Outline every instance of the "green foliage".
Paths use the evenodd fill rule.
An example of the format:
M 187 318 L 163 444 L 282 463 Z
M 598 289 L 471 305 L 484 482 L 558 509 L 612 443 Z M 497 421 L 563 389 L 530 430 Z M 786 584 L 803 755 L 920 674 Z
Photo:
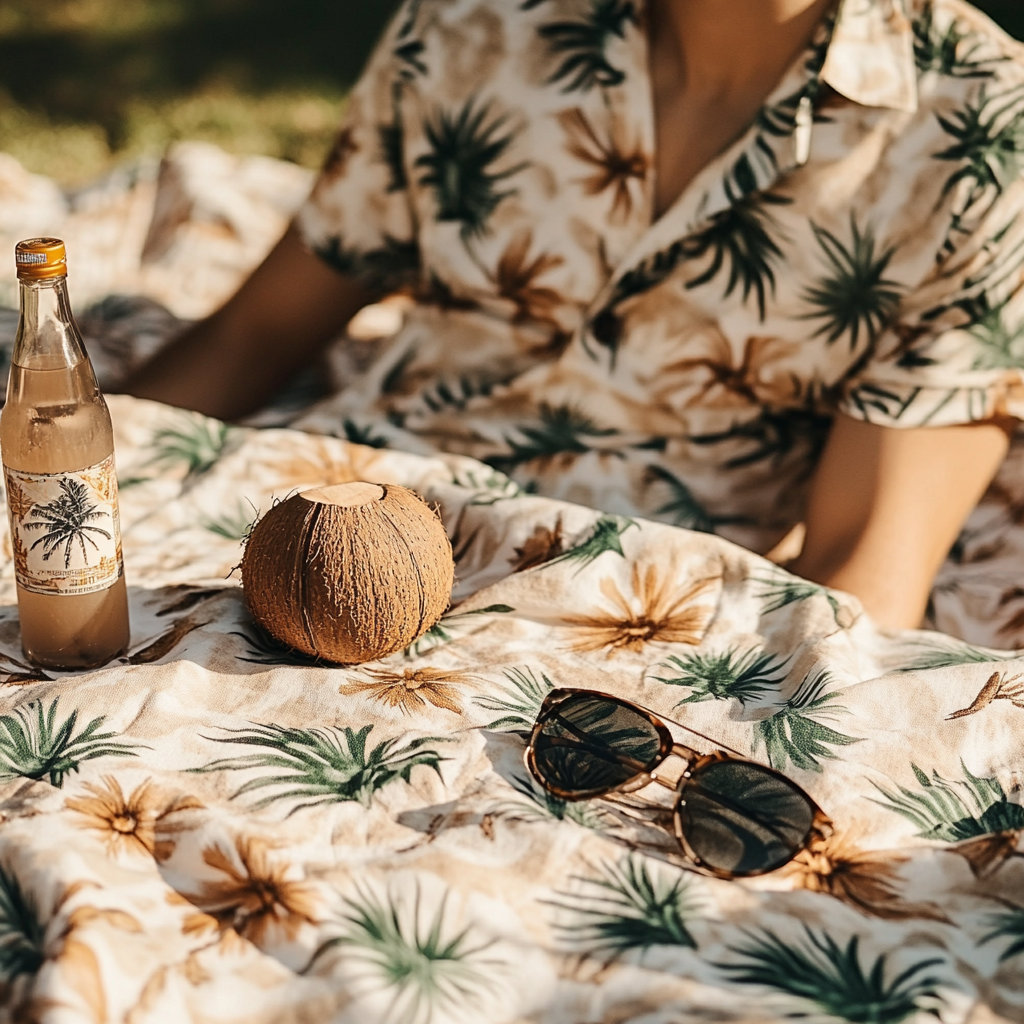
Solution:
M 504 673 L 511 685 L 499 688 L 500 696 L 491 694 L 474 696 L 473 703 L 489 711 L 502 713 L 500 717 L 483 727 L 491 731 L 502 732 L 531 731 L 544 700 L 554 686 L 551 680 L 542 672 L 539 679 L 532 669 L 511 668 Z
M 9 982 L 21 974 L 35 974 L 42 965 L 45 958 L 44 948 L 45 928 L 34 902 L 22 889 L 17 877 L 8 869 L 0 864 L 0 981 Z
M 289 813 L 321 804 L 357 801 L 368 807 L 374 794 L 384 786 L 398 779 L 409 782 L 413 768 L 421 765 L 433 770 L 441 779 L 440 764 L 447 759 L 430 745 L 449 741 L 440 737 L 417 737 L 404 743 L 398 738 L 383 741 L 367 752 L 367 739 L 374 726 L 368 725 L 357 731 L 348 727 L 303 729 L 253 723 L 249 728 L 226 730 L 234 734 L 228 737 L 203 737 L 218 742 L 261 748 L 266 752 L 219 759 L 193 771 L 201 772 L 279 769 L 283 774 L 261 775 L 246 782 L 232 795 L 232 799 L 268 787 L 286 787 L 261 798 L 254 806 L 259 809 L 280 800 L 300 800 Z
M 963 209 L 967 209 L 991 190 L 999 193 L 1024 170 L 1024 85 L 993 96 L 983 85 L 976 98 L 950 116 L 938 115 L 939 124 L 954 141 L 949 147 L 935 154 L 936 159 L 961 164 L 947 179 L 943 192 L 945 196 L 963 181 L 970 186 Z
M 613 37 L 624 38 L 627 24 L 637 25 L 637 16 L 632 0 L 592 0 L 589 12 L 578 20 L 553 22 L 542 25 L 538 30 L 539 35 L 547 41 L 551 53 L 560 59 L 559 65 L 549 79 L 550 83 L 563 83 L 563 92 L 581 91 L 585 92 L 595 87 L 607 88 L 621 85 L 625 80 L 625 73 L 612 65 L 607 58 L 607 47 Z
M 343 436 L 348 442 L 378 449 L 387 448 L 390 442 L 387 438 L 375 433 L 376 427 L 372 424 L 358 424 L 350 418 L 346 417 L 342 422 Z
M 724 963 L 717 965 L 731 981 L 767 987 L 791 996 L 834 1018 L 856 1024 L 897 1024 L 921 1012 L 938 1017 L 942 1001 L 938 990 L 941 980 L 931 969 L 942 963 L 940 958 L 932 957 L 913 964 L 894 976 L 887 979 L 888 954 L 879 954 L 868 969 L 861 963 L 858 936 L 852 936 L 843 948 L 828 933 L 815 931 L 805 925 L 803 943 L 784 940 L 767 930 L 749 937 L 748 943 L 729 949 L 743 960 L 738 963 Z M 802 1011 L 791 1016 L 806 1016 Z
M 416 658 L 438 647 L 456 640 L 456 634 L 476 617 L 494 614 L 507 614 L 516 611 L 513 607 L 501 603 L 463 612 L 451 613 L 443 617 L 408 647 L 403 652 L 407 658 Z
M 108 756 L 115 757 L 136 757 L 137 745 L 115 741 L 120 734 L 113 732 L 100 732 L 106 716 L 95 717 L 79 732 L 75 733 L 78 711 L 72 711 L 63 721 L 57 721 L 58 696 L 47 707 L 41 699 L 16 708 L 12 714 L 0 716 L 0 781 L 8 781 L 19 777 L 36 781 L 46 779 L 54 787 L 61 788 L 66 775 L 78 771 L 82 762 Z
M 742 705 L 759 700 L 763 694 L 777 689 L 778 685 L 785 676 L 785 667 L 791 659 L 783 659 L 756 648 L 741 653 L 737 648 L 731 647 L 719 652 L 689 652 L 669 657 L 666 669 L 676 674 L 656 677 L 662 683 L 690 688 L 692 692 L 675 706 L 714 699 L 722 700 L 737 699 Z
M 899 785 L 892 789 L 873 783 L 884 799 L 873 801 L 900 814 L 914 825 L 920 837 L 953 843 L 997 832 L 1024 830 L 1024 807 L 1011 801 L 996 778 L 975 777 L 961 762 L 964 778 L 956 781 L 943 779 L 934 769 L 930 777 L 913 762 L 911 766 L 921 790 L 915 790 Z
M 504 472 L 538 459 L 548 459 L 565 454 L 584 454 L 594 449 L 587 439 L 610 437 L 617 432 L 613 429 L 599 427 L 589 418 L 570 406 L 553 407 L 542 402 L 540 406 L 540 423 L 535 426 L 522 426 L 518 428 L 523 439 L 505 438 L 509 448 L 509 453 L 487 459 L 489 464 Z
M 206 520 L 203 524 L 204 528 L 213 533 L 228 540 L 240 541 L 248 537 L 257 516 L 258 512 L 250 502 L 248 507 L 238 502 L 235 511 L 218 517 Z
M 647 472 L 649 479 L 659 481 L 668 487 L 670 494 L 669 501 L 655 509 L 654 515 L 670 517 L 673 524 L 682 528 L 705 533 L 714 533 L 716 526 L 721 520 L 711 515 L 696 498 L 687 484 L 663 467 L 653 464 L 648 467 Z
M 447 921 L 447 895 L 432 914 L 423 911 L 418 887 L 411 908 L 391 893 L 382 898 L 364 889 L 358 889 L 355 896 L 346 898 L 341 934 L 326 941 L 316 952 L 310 966 L 330 950 L 338 950 L 348 961 L 358 963 L 364 968 L 363 983 L 373 991 L 390 990 L 393 996 L 381 1018 L 401 1024 L 427 1024 L 439 1013 L 473 1010 L 495 986 L 495 975 L 505 966 L 496 958 L 483 955 L 494 942 L 474 939 L 472 927 L 454 929 Z
M 691 893 L 692 881 L 685 873 L 661 871 L 653 875 L 640 855 L 631 855 L 618 862 L 604 865 L 600 876 L 595 878 L 575 877 L 582 887 L 579 891 L 559 894 L 560 899 L 553 905 L 573 913 L 574 923 L 556 926 L 562 937 L 572 948 L 592 954 L 617 957 L 631 950 L 644 951 L 657 945 L 696 948 L 697 944 L 688 928 L 688 922 L 694 915 L 696 904 Z
M 828 273 L 818 279 L 816 284 L 805 291 L 804 299 L 816 309 L 805 317 L 824 321 L 814 336 L 824 336 L 829 345 L 848 334 L 851 350 L 855 348 L 863 335 L 869 343 L 873 341 L 895 313 L 899 305 L 901 293 L 900 283 L 884 276 L 896 251 L 895 245 L 877 254 L 873 229 L 869 226 L 861 231 L 852 212 L 850 219 L 851 241 L 849 248 L 832 232 L 812 223 L 812 229 L 827 263 Z
M 1002 939 L 1011 939 L 1010 943 L 1003 950 L 1000 954 L 1000 962 L 1006 961 L 1024 952 L 1024 908 L 1013 906 L 1008 909 L 991 915 L 986 919 L 991 930 L 981 939 L 981 944 Z
M 392 289 L 414 280 L 419 272 L 421 260 L 419 246 L 415 241 L 404 241 L 385 233 L 379 247 L 372 249 L 357 249 L 347 247 L 343 239 L 336 235 L 317 247 L 317 254 L 342 274 L 358 279 L 369 289 L 379 291 Z
M 927 639 L 913 640 L 907 647 L 907 654 L 916 651 L 921 651 L 907 663 L 899 666 L 895 671 L 902 672 L 925 671 L 966 664 L 986 664 L 1005 660 L 1008 656 L 1006 651 L 989 651 L 958 641 L 953 638 L 936 635 Z
M 724 469 L 737 469 L 769 461 L 779 464 L 798 453 L 801 461 L 806 465 L 808 475 L 816 465 L 831 426 L 832 418 L 810 409 L 800 408 L 777 409 L 766 406 L 755 419 L 738 422 L 724 430 L 701 435 L 691 435 L 688 440 L 692 444 L 704 446 L 723 444 L 734 446 L 739 442 L 747 442 L 747 450 L 731 456 L 722 463 Z
M 532 822 L 557 820 L 571 822 L 586 828 L 599 829 L 605 818 L 592 802 L 584 801 L 569 801 L 554 795 L 528 777 L 513 775 L 509 781 L 514 788 L 528 800 L 503 800 L 489 810 L 495 816 L 509 821 Z
M 710 264 L 701 274 L 687 282 L 687 289 L 696 288 L 716 278 L 728 262 L 729 272 L 723 295 L 726 299 L 741 285 L 744 304 L 752 292 L 756 294 L 760 319 L 764 321 L 767 292 L 774 294 L 776 281 L 772 263 L 782 259 L 782 252 L 772 235 L 778 232 L 778 226 L 767 209 L 768 205 L 785 205 L 792 202 L 790 198 L 767 193 L 742 199 L 711 218 L 708 225 L 687 239 L 686 252 L 687 259 L 700 259 L 710 254 Z
M 791 762 L 795 768 L 821 773 L 820 759 L 837 759 L 838 755 L 832 748 L 854 744 L 861 740 L 839 732 L 821 721 L 834 721 L 838 716 L 849 713 L 845 707 L 836 703 L 837 694 L 824 692 L 833 680 L 827 670 L 821 670 L 806 678 L 794 694 L 770 717 L 756 724 L 754 734 L 754 751 L 764 746 L 771 766 L 781 771 Z
M 960 23 L 954 17 L 943 30 L 935 23 L 934 4 L 929 2 L 922 13 L 914 23 L 914 51 L 917 68 L 921 74 L 932 72 L 955 78 L 991 78 L 995 73 L 996 66 L 1009 58 L 1003 57 L 983 57 L 984 41 L 977 33 L 963 30 Z
M 761 610 L 764 615 L 781 609 L 791 604 L 817 597 L 824 597 L 832 610 L 836 625 L 842 628 L 843 624 L 840 620 L 841 607 L 835 597 L 827 588 L 793 576 L 783 571 L 759 577 L 752 577 L 752 582 L 760 587 L 757 597 L 764 602 Z
M 460 222 L 463 241 L 486 234 L 489 218 L 501 201 L 514 194 L 514 190 L 499 191 L 500 183 L 523 170 L 526 165 L 521 163 L 501 171 L 494 170 L 494 166 L 512 145 L 516 133 L 508 128 L 509 114 L 494 115 L 492 102 L 478 104 L 473 97 L 455 114 L 441 109 L 423 126 L 429 151 L 416 158 L 415 166 L 422 170 L 418 183 L 433 190 L 437 204 L 437 220 Z
M 212 467 L 220 457 L 228 441 L 230 429 L 225 423 L 195 413 L 182 410 L 177 413 L 180 426 L 167 426 L 155 431 L 151 443 L 153 455 L 149 463 L 166 469 L 184 468 L 188 476 L 198 476 Z
M 577 545 L 544 563 L 545 567 L 564 561 L 579 563 L 577 573 L 607 552 L 613 552 L 621 557 L 625 557 L 620 538 L 629 528 L 637 526 L 635 520 L 615 515 L 602 515 L 594 525 L 593 531 Z

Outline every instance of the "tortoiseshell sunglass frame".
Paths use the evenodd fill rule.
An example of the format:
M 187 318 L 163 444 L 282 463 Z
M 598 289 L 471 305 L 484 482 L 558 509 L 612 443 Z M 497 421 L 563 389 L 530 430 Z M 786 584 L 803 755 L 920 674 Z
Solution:
M 561 799 L 573 802 L 597 798 L 618 792 L 632 792 L 655 782 L 676 792 L 673 814 L 675 836 L 689 864 L 704 874 L 727 880 L 769 874 L 790 862 L 804 851 L 813 851 L 833 834 L 833 825 L 830 818 L 802 788 L 777 770 L 738 753 L 692 729 L 670 719 L 669 723 L 720 748 L 709 754 L 703 754 L 675 741 L 665 722 L 649 709 L 628 700 L 600 691 L 578 688 L 557 688 L 547 695 L 537 716 L 524 757 L 525 763 L 532 776 L 549 792 Z M 738 873 L 706 864 L 690 846 L 682 826 L 681 809 L 685 804 L 685 787 L 704 767 L 724 761 L 750 764 L 765 774 L 778 778 L 797 791 L 813 811 L 812 821 L 804 841 L 785 862 L 764 869 Z M 660 744 L 658 754 L 633 777 L 618 785 L 585 791 L 567 791 L 546 780 L 536 764 L 536 743 L 545 725 L 565 700 L 579 696 L 591 696 L 625 708 L 645 718 L 657 731 Z M 658 777 L 657 770 L 670 756 L 678 756 L 687 764 L 676 783 Z M 631 760 L 623 755 L 621 763 L 628 765 Z

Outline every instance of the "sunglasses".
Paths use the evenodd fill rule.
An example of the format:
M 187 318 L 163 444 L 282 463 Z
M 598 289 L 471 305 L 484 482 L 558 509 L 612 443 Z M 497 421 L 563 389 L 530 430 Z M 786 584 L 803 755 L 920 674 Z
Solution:
M 675 790 L 674 830 L 687 860 L 701 872 L 726 879 L 763 874 L 777 869 L 832 831 L 831 821 L 805 792 L 778 771 L 722 748 L 705 756 L 674 741 L 665 723 L 644 707 L 597 691 L 564 688 L 552 691 L 546 698 L 536 720 L 525 757 L 527 768 L 547 791 L 564 800 L 577 801 L 600 797 L 614 792 L 629 793 L 653 783 Z M 682 758 L 687 764 L 677 783 L 661 778 L 656 770 L 672 755 Z M 716 742 L 674 722 L 680 728 L 712 743 Z

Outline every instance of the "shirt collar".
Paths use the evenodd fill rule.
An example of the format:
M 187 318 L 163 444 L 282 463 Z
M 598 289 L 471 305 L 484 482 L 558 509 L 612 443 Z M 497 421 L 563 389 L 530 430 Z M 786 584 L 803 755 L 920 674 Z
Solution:
M 913 27 L 904 9 L 904 0 L 841 0 L 833 35 L 821 75 L 822 80 L 842 95 L 862 105 L 914 112 L 918 103 Z

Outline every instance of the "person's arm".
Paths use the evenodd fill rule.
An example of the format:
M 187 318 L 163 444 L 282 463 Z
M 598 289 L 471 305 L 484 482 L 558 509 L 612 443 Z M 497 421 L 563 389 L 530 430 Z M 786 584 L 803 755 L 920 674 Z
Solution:
M 341 332 L 348 320 L 364 305 L 378 297 L 335 271 L 304 246 L 295 230 L 291 228 L 237 292 L 220 310 L 190 328 L 127 380 L 120 389 L 129 394 L 191 409 L 222 419 L 236 419 L 260 407 L 300 368 Z
M 978 502 L 1006 455 L 1013 421 L 991 421 L 961 426 L 905 429 L 877 426 L 838 414 L 813 482 L 807 514 L 807 535 L 801 555 L 786 567 L 804 578 L 855 594 L 875 621 L 889 628 L 917 628 L 921 623 L 934 578 L 969 513 Z

